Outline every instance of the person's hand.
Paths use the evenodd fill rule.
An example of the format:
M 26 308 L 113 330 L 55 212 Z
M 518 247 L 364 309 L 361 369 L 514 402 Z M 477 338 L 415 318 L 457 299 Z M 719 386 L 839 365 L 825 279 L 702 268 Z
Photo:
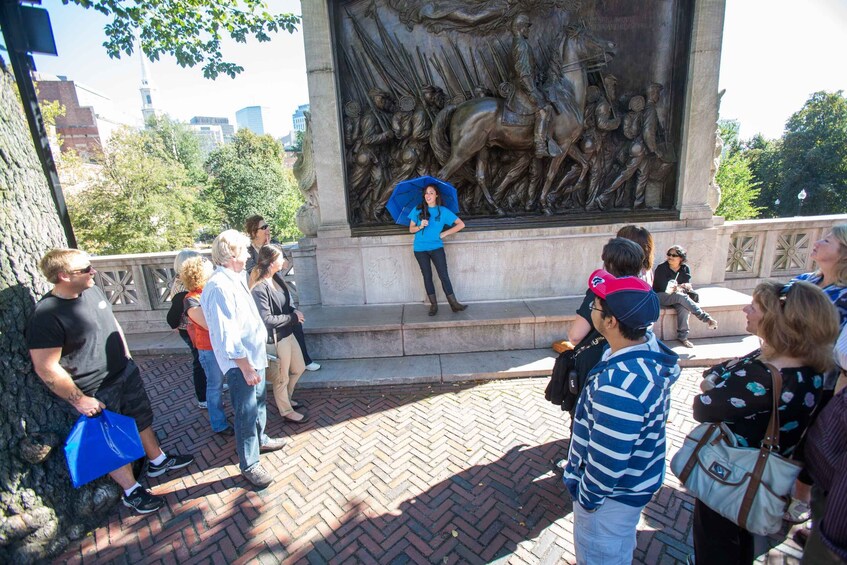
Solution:
M 295 310 L 294 312 L 297 317 L 298 321 L 302 324 L 305 320 L 304 314 L 300 311 L 299 310 Z
M 425 220 L 421 220 L 420 224 L 420 228 L 422 229 L 428 226 L 429 224 L 428 220 L 424 219 Z
M 689 283 L 684 283 L 680 285 L 681 290 L 685 291 L 689 291 L 693 289 L 692 285 Z
M 73 404 L 73 405 L 81 415 L 92 417 L 97 415 L 105 408 L 105 404 L 93 397 L 89 396 L 83 396 Z
M 243 374 L 245 381 L 249 386 L 253 386 L 257 385 L 261 382 L 262 378 L 260 374 L 252 367 L 247 372 L 243 372 Z

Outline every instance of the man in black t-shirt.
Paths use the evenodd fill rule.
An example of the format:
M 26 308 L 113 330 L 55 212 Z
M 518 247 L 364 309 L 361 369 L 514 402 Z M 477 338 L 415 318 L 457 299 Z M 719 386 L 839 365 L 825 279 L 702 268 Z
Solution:
M 137 366 L 131 358 L 126 342 L 106 296 L 94 283 L 95 272 L 86 253 L 72 249 L 53 249 L 42 258 L 38 267 L 55 288 L 39 301 L 27 327 L 27 343 L 36 373 L 52 392 L 65 400 L 83 416 L 94 417 L 105 408 L 135 419 L 145 452 L 150 462 L 147 473 L 152 478 L 168 471 L 185 467 L 193 462 L 193 457 L 174 454 L 169 456 L 162 451 L 152 427 L 153 413 Z M 142 514 L 158 511 L 164 504 L 164 499 L 153 495 L 136 481 L 131 466 L 127 464 L 109 474 L 124 489 L 123 504 Z

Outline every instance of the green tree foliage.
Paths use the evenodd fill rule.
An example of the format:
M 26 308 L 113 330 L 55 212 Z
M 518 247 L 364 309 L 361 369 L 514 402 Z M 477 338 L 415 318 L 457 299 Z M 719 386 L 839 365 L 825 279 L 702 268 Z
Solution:
M 780 151 L 782 186 L 780 192 L 781 201 L 797 207 L 793 212 L 799 213 L 797 194 L 804 190 L 807 195 L 802 207 L 802 215 L 830 214 L 847 212 L 847 100 L 840 91 L 833 93 L 819 91 L 811 96 L 800 111 L 792 115 L 786 124 Z
M 781 175 L 781 152 L 782 140 L 768 140 L 758 133 L 754 138 L 747 142 L 744 153 L 750 160 L 750 169 L 756 182 L 759 184 L 760 192 L 754 203 L 761 211 L 761 216 L 773 218 L 794 214 L 788 212 L 788 202 L 784 202 L 781 197 L 782 180 Z
M 221 51 L 221 42 L 225 33 L 233 40 L 244 44 L 249 36 L 263 42 L 271 40 L 269 34 L 283 30 L 294 32 L 301 18 L 291 14 L 270 14 L 264 0 L 180 0 L 165 2 L 158 0 L 61 0 L 66 4 L 70 3 L 96 10 L 115 19 L 105 27 L 107 39 L 103 46 L 111 57 L 118 58 L 123 54 L 131 55 L 134 50 L 136 32 L 140 37 L 142 50 L 155 62 L 163 54 L 173 55 L 180 66 L 192 67 L 202 64 L 204 76 L 213 80 L 222 73 L 234 78 L 244 68 L 224 60 Z
M 724 143 L 722 159 L 716 175 L 716 181 L 721 190 L 721 200 L 715 214 L 723 217 L 727 220 L 739 220 L 755 218 L 759 215 L 759 209 L 754 204 L 759 192 L 758 184 L 754 180 L 749 158 L 742 152 L 738 136 L 740 125 L 737 121 L 730 121 L 722 120 L 719 124 L 720 135 Z
M 258 135 L 245 128 L 238 130 L 232 142 L 213 151 L 206 162 L 206 168 L 211 178 L 208 189 L 203 197 L 214 201 L 223 214 L 225 225 L 237 229 L 243 229 L 246 218 L 254 214 L 261 214 L 272 226 L 276 239 L 294 239 L 299 233 L 294 222 L 294 214 L 302 200 L 293 177 L 282 165 L 282 148 L 279 142 L 269 135 Z
M 174 120 L 167 116 L 152 116 L 147 120 L 146 129 L 151 135 L 147 136 L 148 142 L 146 148 L 150 155 L 163 159 L 175 160 L 183 166 L 196 183 L 205 183 L 205 173 L 203 169 L 203 158 L 199 140 L 185 123 Z
M 185 166 L 173 155 L 156 130 L 133 131 L 127 128 L 115 133 L 105 151 L 103 169 L 84 189 L 68 198 L 68 204 L 76 235 L 82 248 L 97 254 L 113 254 L 167 251 L 191 245 L 198 227 L 194 215 L 195 200 L 198 190 Z

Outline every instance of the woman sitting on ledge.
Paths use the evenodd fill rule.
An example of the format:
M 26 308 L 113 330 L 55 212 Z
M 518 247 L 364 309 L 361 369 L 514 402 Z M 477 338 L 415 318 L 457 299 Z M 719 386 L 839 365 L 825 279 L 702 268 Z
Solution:
M 689 331 L 689 313 L 693 313 L 702 322 L 707 323 L 710 329 L 717 329 L 718 325 L 717 321 L 702 309 L 698 305 L 689 295 L 693 291 L 690 268 L 685 264 L 687 256 L 685 249 L 677 244 L 667 250 L 667 260 L 656 268 L 653 283 L 653 289 L 658 295 L 661 306 L 671 306 L 677 311 L 677 338 L 686 348 L 693 348 L 694 344 L 688 339 Z

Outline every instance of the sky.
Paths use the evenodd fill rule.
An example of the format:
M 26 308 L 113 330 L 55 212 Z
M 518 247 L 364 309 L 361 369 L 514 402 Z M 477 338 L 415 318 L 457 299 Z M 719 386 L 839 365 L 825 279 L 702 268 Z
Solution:
M 799 109 L 813 92 L 820 90 L 847 90 L 847 66 L 842 59 L 847 50 L 847 0 L 727 0 L 720 75 L 720 89 L 727 89 L 721 104 L 721 118 L 740 120 L 741 138 L 746 140 L 758 132 L 771 139 L 781 136 L 786 120 Z M 225 41 L 223 48 L 225 58 L 246 68 L 235 80 L 223 76 L 214 81 L 203 78 L 201 68 L 182 69 L 169 57 L 150 64 L 152 79 L 159 89 L 160 107 L 174 118 L 185 121 L 196 115 L 229 117 L 233 124 L 235 111 L 246 106 L 259 105 L 271 108 L 275 115 L 268 130 L 276 136 L 286 135 L 292 128 L 291 115 L 297 106 L 308 101 L 302 32 L 278 33 L 267 43 L 251 41 L 245 45 Z M 35 56 L 39 72 L 67 76 L 110 97 L 116 106 L 140 120 L 140 62 L 137 54 L 117 60 L 110 59 L 101 44 L 106 40 L 103 29 L 110 19 L 96 12 L 73 5 L 63 5 L 60 0 L 44 0 L 42 5 L 50 11 L 59 57 Z M 271 11 L 301 13 L 300 3 L 296 0 L 270 0 Z

